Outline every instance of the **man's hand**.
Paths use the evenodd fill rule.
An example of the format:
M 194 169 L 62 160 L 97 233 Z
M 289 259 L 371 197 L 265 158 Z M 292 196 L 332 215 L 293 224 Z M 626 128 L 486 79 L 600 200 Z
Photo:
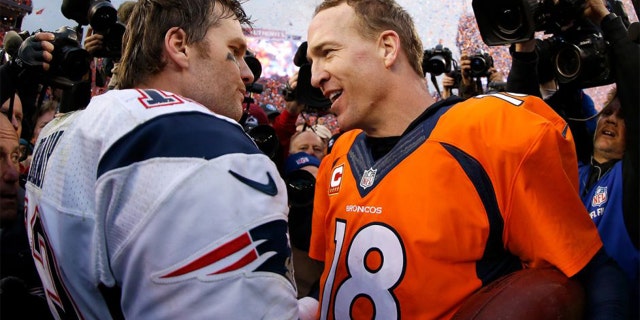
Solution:
M 488 79 L 489 77 L 489 82 L 504 82 L 505 80 L 502 74 L 503 73 L 498 72 L 498 70 L 494 67 L 490 67 L 488 70 L 488 75 L 489 73 Z
M 103 50 L 103 35 L 97 34 L 91 34 L 85 38 L 84 47 L 85 50 L 89 52 L 92 56 L 95 56 L 95 53 L 101 50 Z
M 533 38 L 524 42 L 515 43 L 515 52 L 531 52 L 535 51 L 536 45 L 536 40 L 537 39 Z
M 605 5 L 604 0 L 586 0 L 585 3 L 584 16 L 588 18 L 597 25 L 599 26 L 603 18 L 610 13 Z
M 41 67 L 43 71 L 48 71 L 50 67 L 50 63 L 53 57 L 52 53 L 54 50 L 54 46 L 52 42 L 55 38 L 54 33 L 44 32 L 40 32 L 27 38 L 21 45 L 18 51 L 18 55 L 16 62 L 21 68 L 30 67 Z
M 309 320 L 316 319 L 316 315 L 318 311 L 319 301 L 311 297 L 304 297 L 298 300 L 299 320 Z
M 471 84 L 472 80 L 470 75 L 471 73 L 471 59 L 468 54 L 463 54 L 460 59 L 461 78 L 462 82 L 463 85 L 468 86 Z

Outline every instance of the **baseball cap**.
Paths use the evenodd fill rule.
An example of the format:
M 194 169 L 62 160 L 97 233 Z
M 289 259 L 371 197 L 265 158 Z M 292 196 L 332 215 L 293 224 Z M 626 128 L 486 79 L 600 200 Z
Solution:
M 257 121 L 257 125 L 263 125 L 270 124 L 268 120 L 267 115 L 263 109 L 259 107 L 256 103 L 250 103 L 248 112 L 250 116 L 253 116 Z
M 299 153 L 292 154 L 287 157 L 285 164 L 285 176 L 292 172 L 300 169 L 306 166 L 312 166 L 319 167 L 320 163 L 320 160 L 314 156 L 308 154 L 304 152 L 297 152 Z
M 268 104 L 262 104 L 261 107 L 268 117 L 276 116 L 280 114 L 280 112 L 276 106 L 266 103 Z

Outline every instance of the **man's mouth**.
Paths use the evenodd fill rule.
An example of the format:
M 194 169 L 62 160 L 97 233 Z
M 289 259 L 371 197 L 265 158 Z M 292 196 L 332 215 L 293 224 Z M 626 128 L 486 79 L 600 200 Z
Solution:
M 329 98 L 332 103 L 336 101 L 342 94 L 343 91 L 341 89 L 340 91 L 336 91 L 330 94 L 329 97 Z
M 613 137 L 617 136 L 616 135 L 614 131 L 608 130 L 603 130 L 601 131 L 602 135 Z

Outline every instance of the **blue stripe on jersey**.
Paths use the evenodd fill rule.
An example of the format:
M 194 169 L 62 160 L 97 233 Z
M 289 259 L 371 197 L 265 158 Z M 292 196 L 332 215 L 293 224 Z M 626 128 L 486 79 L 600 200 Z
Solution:
M 453 105 L 438 104 L 432 106 L 425 111 L 426 118 L 414 128 L 405 133 L 394 147 L 385 155 L 376 161 L 374 160 L 369 147 L 366 141 L 366 134 L 363 132 L 357 136 L 350 149 L 348 155 L 348 160 L 352 169 L 352 173 L 356 182 L 363 182 L 363 176 L 368 172 L 373 172 L 372 183 L 363 187 L 362 183 L 358 183 L 358 190 L 361 197 L 368 195 L 383 179 L 391 171 L 401 162 L 423 144 L 429 137 L 441 116 L 450 109 Z
M 482 282 L 484 286 L 496 279 L 502 276 L 522 268 L 520 260 L 505 249 L 503 244 L 502 237 L 504 226 L 504 221 L 500 211 L 494 189 L 490 178 L 480 163 L 468 154 L 454 146 L 445 143 L 441 143 L 444 148 L 455 158 L 465 172 L 467 176 L 473 184 L 485 208 L 489 224 L 489 233 L 483 256 L 476 264 L 476 270 L 477 276 Z
M 135 128 L 113 144 L 101 159 L 98 168 L 97 174 L 98 178 L 107 172 L 149 159 L 163 157 L 172 157 L 176 158 L 185 157 L 192 158 L 213 159 L 220 156 L 233 153 L 256 154 L 261 152 L 240 127 L 217 117 L 197 112 L 185 112 L 181 113 L 172 113 L 154 118 Z

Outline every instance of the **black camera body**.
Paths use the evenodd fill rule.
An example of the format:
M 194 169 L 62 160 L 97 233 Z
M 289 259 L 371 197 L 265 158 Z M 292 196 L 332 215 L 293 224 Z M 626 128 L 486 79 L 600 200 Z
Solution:
M 550 60 L 542 63 L 548 63 L 559 83 L 579 88 L 586 88 L 608 84 L 614 81 L 608 55 L 607 45 L 602 36 L 600 29 L 582 16 L 585 0 L 473 0 L 473 9 L 483 41 L 490 46 L 509 44 L 526 41 L 534 38 L 535 31 L 542 31 L 546 34 L 554 34 L 551 38 L 545 40 Z
M 306 53 L 308 45 L 305 40 L 298 48 L 294 57 L 294 64 L 299 67 L 297 85 L 295 89 L 286 86 L 279 91 L 281 93 L 286 101 L 296 101 L 301 104 L 304 104 L 306 109 L 313 112 L 325 112 L 329 110 L 332 104 L 330 100 L 323 95 L 321 90 L 312 86 L 311 83 L 311 65 L 306 57 Z
M 538 46 L 538 51 L 542 48 L 547 48 L 548 53 L 540 56 L 549 56 L 551 59 L 550 64 L 556 78 L 560 84 L 570 84 L 577 85 L 581 88 L 587 88 L 609 84 L 615 82 L 610 64 L 607 43 L 600 33 L 589 33 L 571 32 L 543 40 L 547 45 Z
M 489 53 L 481 51 L 477 53 L 470 57 L 470 77 L 489 77 L 490 75 L 489 71 L 494 65 L 494 61 Z
M 476 19 L 483 40 L 488 46 L 502 45 L 526 41 L 533 38 L 535 31 L 544 31 L 548 33 L 557 33 L 564 27 L 568 26 L 573 20 L 579 18 L 585 0 L 473 0 L 472 5 Z
M 460 88 L 462 81 L 462 72 L 459 66 L 455 65 L 452 71 L 447 73 L 448 76 L 454 79 L 454 84 L 453 82 L 452 88 Z
M 426 73 L 430 73 L 433 75 L 437 76 L 442 74 L 451 72 L 452 68 L 452 53 L 450 49 L 442 46 L 441 44 L 437 44 L 434 48 L 425 50 L 423 59 L 422 64 L 423 71 L 426 76 Z
M 264 90 L 264 86 L 257 82 L 260 78 L 262 73 L 262 66 L 260 62 L 256 57 L 254 53 L 248 50 L 247 50 L 244 56 L 244 60 L 249 67 L 254 77 L 253 83 L 245 85 L 247 92 L 261 94 Z
M 71 87 L 75 83 L 81 81 L 84 76 L 88 73 L 90 69 L 91 57 L 89 53 L 82 48 L 76 31 L 70 27 L 64 26 L 52 32 L 56 38 L 53 40 L 54 50 L 52 53 L 52 59 L 50 63 L 50 68 L 45 74 L 45 78 L 47 78 L 52 86 L 63 88 Z
M 64 0 L 61 7 L 61 10 L 64 16 L 77 22 L 81 25 L 90 25 L 95 33 L 103 36 L 103 49 L 93 53 L 97 57 L 106 57 L 116 59 L 120 58 L 122 50 L 122 41 L 126 26 L 117 20 L 117 9 L 113 6 L 109 0 Z

